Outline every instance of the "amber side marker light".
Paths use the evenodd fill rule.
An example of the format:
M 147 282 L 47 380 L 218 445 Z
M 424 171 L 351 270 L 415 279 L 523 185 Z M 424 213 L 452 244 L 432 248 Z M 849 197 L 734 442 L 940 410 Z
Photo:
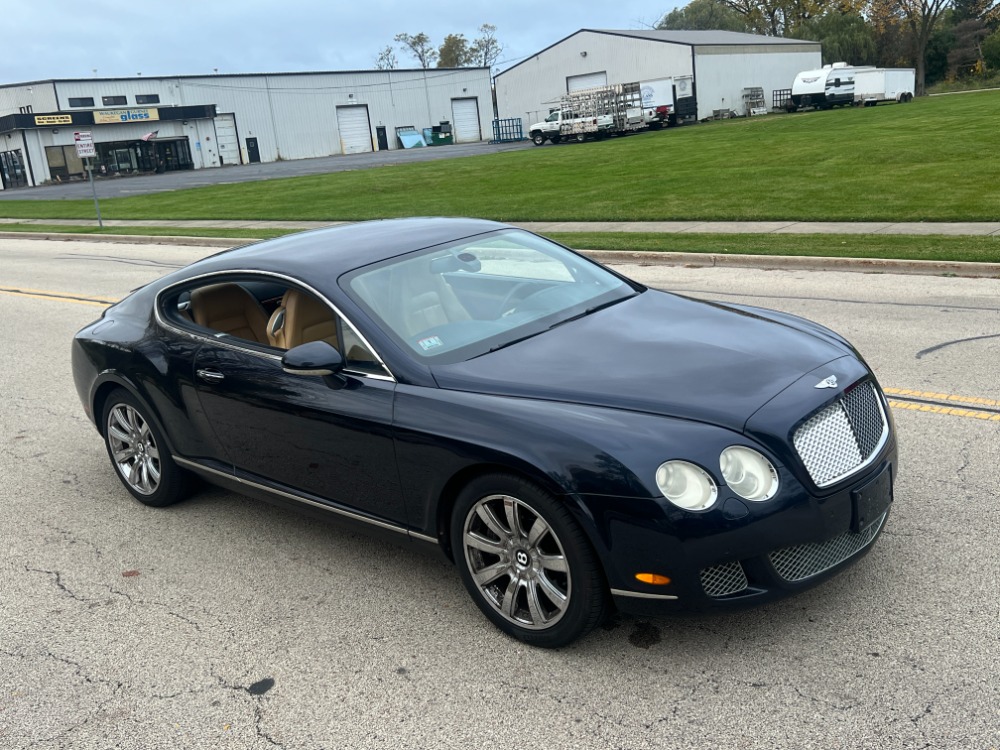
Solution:
M 634 577 L 638 580 L 645 583 L 655 585 L 665 585 L 671 583 L 671 578 L 662 575 L 651 573 L 637 573 Z

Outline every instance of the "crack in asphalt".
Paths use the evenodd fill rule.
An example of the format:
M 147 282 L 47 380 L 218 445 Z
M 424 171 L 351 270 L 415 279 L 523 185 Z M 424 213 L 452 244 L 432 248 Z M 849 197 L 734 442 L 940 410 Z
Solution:
M 858 704 L 839 705 L 831 701 L 816 697 L 803 692 L 800 688 L 796 687 L 795 690 L 799 696 L 813 702 L 828 706 L 839 711 L 848 711 L 854 709 Z
M 860 300 L 807 296 L 766 295 L 762 294 L 751 294 L 699 289 L 684 289 L 682 290 L 667 290 L 679 295 L 702 294 L 736 298 L 827 302 L 841 304 L 870 305 L 943 310 L 964 310 L 978 312 L 1000 312 L 1000 307 L 980 307 L 968 305 L 958 305 L 868 300 Z
M 174 269 L 183 267 L 186 264 L 169 263 L 150 259 L 132 258 L 127 258 L 111 256 L 68 253 L 61 255 L 55 257 L 55 260 L 90 260 L 121 263 L 130 265 L 145 266 Z
M 1000 338 L 1000 334 L 990 334 L 965 338 L 948 341 L 919 351 L 916 355 L 916 359 L 922 359 L 924 355 L 929 354 L 947 347 L 959 344 L 989 339 Z

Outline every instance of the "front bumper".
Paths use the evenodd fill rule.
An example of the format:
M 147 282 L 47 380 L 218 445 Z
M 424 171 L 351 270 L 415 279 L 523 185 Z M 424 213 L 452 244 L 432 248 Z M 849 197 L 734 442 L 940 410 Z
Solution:
M 768 503 L 746 503 L 734 496 L 721 496 L 713 509 L 696 515 L 677 512 L 665 501 L 591 497 L 584 501 L 594 519 L 603 519 L 602 558 L 617 608 L 631 614 L 652 615 L 683 611 L 723 610 L 752 606 L 793 594 L 823 582 L 866 555 L 885 528 L 889 513 L 898 456 L 894 436 L 883 448 L 876 462 L 823 495 L 812 493 L 787 472 L 782 471 L 783 493 Z M 650 585 L 635 579 L 637 573 L 653 573 L 670 578 L 669 585 Z

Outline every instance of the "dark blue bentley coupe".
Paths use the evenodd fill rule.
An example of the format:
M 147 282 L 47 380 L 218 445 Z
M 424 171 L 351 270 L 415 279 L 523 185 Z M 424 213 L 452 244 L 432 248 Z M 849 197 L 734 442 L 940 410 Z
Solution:
M 76 335 L 72 350 L 76 388 L 126 489 L 142 503 L 160 507 L 184 498 L 196 476 L 239 492 L 370 525 L 415 542 L 438 546 L 455 563 L 475 603 L 501 630 L 529 644 L 553 648 L 567 644 L 598 625 L 613 608 L 645 615 L 684 609 L 721 609 L 763 602 L 816 585 L 863 556 L 884 528 L 892 500 L 897 452 L 890 411 L 874 375 L 849 342 L 822 326 L 782 313 L 738 305 L 710 303 L 649 289 L 550 241 L 504 224 L 464 219 L 412 219 L 363 223 L 310 232 L 218 253 L 137 290 Z

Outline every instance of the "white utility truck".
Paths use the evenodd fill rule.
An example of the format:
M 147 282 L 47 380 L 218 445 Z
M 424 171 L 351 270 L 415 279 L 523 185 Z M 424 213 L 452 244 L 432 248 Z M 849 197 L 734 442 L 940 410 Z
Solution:
M 557 143 L 563 140 L 582 141 L 592 137 L 597 138 L 649 128 L 658 128 L 668 123 L 673 113 L 673 88 L 671 78 L 644 83 L 635 82 L 590 88 L 566 94 L 560 98 L 559 107 L 551 111 L 544 121 L 532 124 L 528 133 L 535 145 L 542 145 L 548 140 Z

